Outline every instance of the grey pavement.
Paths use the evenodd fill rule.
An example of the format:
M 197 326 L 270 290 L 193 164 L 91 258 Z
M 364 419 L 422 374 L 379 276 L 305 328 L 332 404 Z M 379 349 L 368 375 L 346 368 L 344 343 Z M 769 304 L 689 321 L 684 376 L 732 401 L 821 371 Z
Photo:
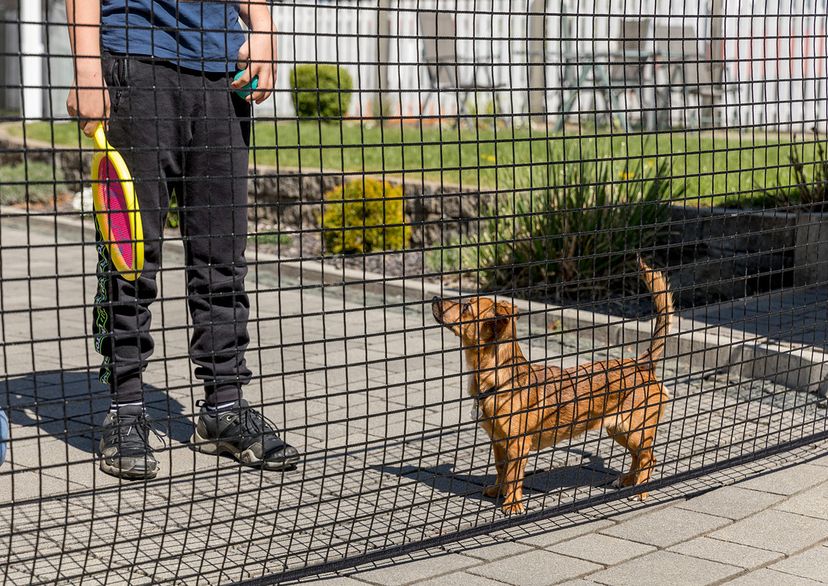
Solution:
M 511 585 L 590 584 L 641 586 L 730 584 L 785 585 L 828 584 L 828 522 L 824 501 L 828 492 L 828 441 L 781 453 L 749 465 L 744 469 L 738 465 L 721 477 L 714 473 L 707 480 L 745 476 L 749 479 L 715 488 L 697 496 L 684 497 L 680 486 L 675 485 L 672 499 L 621 513 L 606 506 L 597 506 L 567 516 L 532 522 L 413 554 L 385 560 L 342 571 L 335 575 L 319 575 L 312 578 L 322 584 L 375 585 L 406 584 Z M 768 486 L 788 473 L 798 476 L 798 489 L 783 496 L 767 491 Z M 735 513 L 719 505 L 730 502 Z M 803 467 L 809 474 L 796 475 Z
M 529 515 L 548 514 L 548 520 L 503 518 L 495 502 L 480 495 L 494 475 L 487 438 L 470 418 L 460 354 L 454 337 L 443 332 L 418 300 L 373 296 L 358 284 L 302 282 L 281 276 L 272 257 L 252 255 L 250 364 L 257 376 L 246 392 L 305 454 L 299 470 L 268 474 L 190 451 L 187 443 L 199 394 L 186 353 L 189 325 L 185 309 L 182 258 L 174 242 L 166 248 L 161 301 L 154 307 L 157 348 L 146 377 L 149 412 L 169 428 L 165 447 L 159 446 L 162 474 L 150 483 L 125 483 L 99 473 L 94 455 L 97 427 L 108 405 L 107 391 L 94 379 L 98 361 L 90 334 L 95 255 L 87 234 L 60 227 L 56 233 L 5 216 L 0 222 L 0 328 L 2 335 L 0 402 L 11 406 L 12 440 L 8 462 L 0 469 L 0 574 L 8 583 L 225 583 L 347 559 L 429 539 L 447 539 L 446 543 L 407 556 L 306 579 L 342 584 L 464 583 L 469 584 L 631 583 L 711 583 L 732 579 L 828 580 L 818 574 L 828 530 L 824 509 L 828 470 L 824 444 L 812 445 L 828 432 L 826 416 L 811 395 L 759 379 L 748 379 L 716 371 L 694 372 L 677 360 L 665 360 L 661 375 L 673 396 L 657 435 L 655 483 L 645 504 L 628 500 L 608 485 L 628 464 L 628 457 L 609 440 L 594 433 L 532 456 L 528 466 L 526 500 Z M 593 347 L 589 336 L 550 334 L 525 319 L 521 331 L 529 357 L 565 364 L 629 354 L 630 349 Z M 453 539 L 470 530 L 486 530 L 486 536 Z

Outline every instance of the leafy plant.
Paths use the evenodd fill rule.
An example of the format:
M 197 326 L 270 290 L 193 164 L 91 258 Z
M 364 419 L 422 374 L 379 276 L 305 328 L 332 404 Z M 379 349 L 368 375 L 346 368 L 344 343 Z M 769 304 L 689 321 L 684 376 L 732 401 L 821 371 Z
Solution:
M 167 227 L 172 228 L 177 228 L 180 224 L 180 214 L 177 199 L 177 194 L 173 191 L 170 195 L 168 210 L 166 220 Z
M 802 155 L 796 150 L 792 148 L 789 158 L 796 180 L 796 187 L 799 203 L 808 205 L 825 203 L 828 199 L 828 162 L 823 144 L 818 142 L 814 144 L 818 154 L 813 162 L 805 163 L 806 157 L 804 152 L 806 145 L 802 145 Z M 810 170 L 805 169 L 810 166 Z
M 294 106 L 297 116 L 301 118 L 316 118 L 329 119 L 340 118 L 348 111 L 353 87 L 352 77 L 346 69 L 333 64 L 304 64 L 296 66 L 293 70 L 290 80 Z
M 650 166 L 639 163 L 621 174 L 623 181 L 613 177 L 611 162 L 580 162 L 557 165 L 550 177 L 549 188 L 539 192 L 521 192 L 500 197 L 481 214 L 479 231 L 440 259 L 443 269 L 470 271 L 477 275 L 478 285 L 487 289 L 537 288 L 537 283 L 547 283 L 560 294 L 568 289 L 591 290 L 596 295 L 605 293 L 606 287 L 596 284 L 633 268 L 634 252 L 653 247 L 664 237 L 670 196 L 681 196 L 682 187 L 671 181 L 667 159 L 655 165 Z
M 732 196 L 727 198 L 724 203 L 724 207 L 749 208 L 768 208 L 799 205 L 810 206 L 823 206 L 828 203 L 828 159 L 825 147 L 822 142 L 802 143 L 799 149 L 792 147 L 788 155 L 792 184 L 772 188 L 756 187 L 753 195 L 746 197 Z M 806 149 L 809 145 L 814 147 L 816 156 L 812 160 L 807 156 Z
M 249 240 L 253 241 L 256 246 L 264 246 L 262 245 L 273 246 L 287 247 L 293 244 L 293 237 L 289 234 L 282 233 L 274 231 L 268 231 L 264 232 L 259 232 L 248 235 Z
M 409 246 L 411 235 L 411 228 L 406 224 L 402 188 L 370 177 L 346 182 L 343 186 L 339 186 L 326 193 L 322 217 L 323 236 L 327 252 L 335 254 L 346 253 L 361 253 L 386 250 L 403 250 Z

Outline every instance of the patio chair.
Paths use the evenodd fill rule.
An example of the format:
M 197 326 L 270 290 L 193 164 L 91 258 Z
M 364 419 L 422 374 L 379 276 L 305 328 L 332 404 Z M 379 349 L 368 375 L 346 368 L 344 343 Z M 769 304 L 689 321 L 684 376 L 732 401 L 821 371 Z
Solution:
M 685 126 L 702 126 L 719 125 L 727 95 L 738 89 L 725 83 L 726 65 L 720 60 L 711 59 L 712 42 L 705 42 L 705 51 L 699 51 L 698 37 L 696 27 L 689 25 L 655 25 L 655 43 L 658 67 L 663 71 L 666 67 L 666 88 L 659 83 L 658 99 L 662 104 L 666 103 L 672 112 L 672 100 L 675 95 L 681 95 L 681 119 Z
M 697 63 L 685 68 L 685 79 L 689 94 L 696 97 L 697 104 L 696 125 L 700 127 L 718 126 L 724 124 L 726 115 L 725 108 L 729 101 L 728 96 L 735 96 L 738 89 L 736 85 L 728 83 L 726 79 L 726 67 L 721 57 L 715 57 L 711 55 L 712 43 L 707 42 L 706 49 Z
M 634 96 L 637 102 L 634 110 L 644 112 L 645 95 L 643 90 L 647 80 L 647 70 L 654 55 L 651 39 L 648 35 L 652 18 L 625 18 L 622 23 L 620 34 L 614 40 L 609 51 L 595 51 L 584 59 L 582 55 L 567 56 L 564 60 L 566 64 L 563 82 L 565 90 L 571 93 L 562 103 L 562 116 L 558 125 L 559 129 L 563 126 L 563 119 L 571 110 L 580 91 L 588 90 L 601 96 L 606 103 L 612 117 L 626 131 L 630 125 L 630 97 Z M 572 78 L 573 64 L 577 72 L 575 79 Z M 642 126 L 647 125 L 642 114 Z
M 686 74 L 687 67 L 693 67 L 700 59 L 696 26 L 690 25 L 656 23 L 654 27 L 654 41 L 656 68 L 656 84 L 657 126 L 662 128 L 671 126 L 675 108 L 679 108 L 679 119 L 683 122 L 682 126 L 687 126 L 687 109 L 690 103 L 690 87 L 687 83 Z
M 452 13 L 440 11 L 424 10 L 419 12 L 419 33 L 422 49 L 422 62 L 428 83 L 428 89 L 421 107 L 421 111 L 425 110 L 432 97 L 441 92 L 448 92 L 454 95 L 457 102 L 458 115 L 468 114 L 468 96 L 479 92 L 492 92 L 494 102 L 498 100 L 498 89 L 505 87 L 505 83 L 496 81 L 494 74 L 495 57 L 475 52 L 472 60 L 457 54 L 457 30 L 455 18 Z M 495 102 L 495 112 L 499 111 Z

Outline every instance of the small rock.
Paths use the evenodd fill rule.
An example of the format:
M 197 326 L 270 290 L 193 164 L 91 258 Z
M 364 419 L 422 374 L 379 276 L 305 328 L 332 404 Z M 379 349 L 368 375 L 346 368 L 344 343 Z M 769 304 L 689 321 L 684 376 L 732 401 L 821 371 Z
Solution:
M 81 213 L 92 213 L 94 206 L 93 202 L 92 187 L 84 187 L 82 191 L 75 193 L 72 202 L 72 209 Z

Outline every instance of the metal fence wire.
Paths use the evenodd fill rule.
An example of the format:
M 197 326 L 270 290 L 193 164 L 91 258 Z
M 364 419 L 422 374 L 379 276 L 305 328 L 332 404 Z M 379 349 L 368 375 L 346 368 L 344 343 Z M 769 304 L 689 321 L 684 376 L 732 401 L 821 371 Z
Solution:
M 349 564 L 608 502 L 627 507 L 704 487 L 707 474 L 827 436 L 828 167 L 825 141 L 828 87 L 825 1 L 379 0 L 188 2 L 181 0 L 6 0 L 0 4 L 0 332 L 0 574 L 4 583 L 218 583 L 296 579 Z

